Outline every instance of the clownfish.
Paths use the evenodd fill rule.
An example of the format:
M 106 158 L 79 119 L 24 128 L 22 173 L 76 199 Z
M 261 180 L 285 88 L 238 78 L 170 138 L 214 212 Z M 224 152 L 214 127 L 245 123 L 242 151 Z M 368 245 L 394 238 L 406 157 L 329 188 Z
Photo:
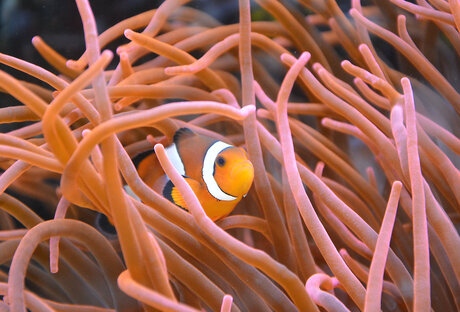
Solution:
M 199 200 L 206 214 L 214 221 L 228 215 L 248 192 L 252 184 L 254 176 L 254 168 L 243 149 L 194 132 L 188 128 L 181 128 L 175 132 L 172 144 L 165 148 L 168 157 L 174 166 L 189 184 Z M 140 176 L 146 184 L 182 209 L 188 211 L 186 203 L 178 190 L 163 171 L 154 153 L 145 158 L 139 163 L 138 170 Z

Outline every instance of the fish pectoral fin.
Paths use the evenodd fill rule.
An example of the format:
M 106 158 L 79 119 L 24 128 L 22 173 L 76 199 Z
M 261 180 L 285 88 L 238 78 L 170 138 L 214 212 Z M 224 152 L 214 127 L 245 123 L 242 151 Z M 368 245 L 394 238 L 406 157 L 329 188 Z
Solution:
M 185 201 L 179 190 L 176 186 L 172 185 L 170 186 L 172 186 L 170 190 L 170 196 L 165 196 L 169 199 L 175 204 L 185 210 L 188 211 Z M 195 194 L 199 187 L 199 182 L 193 179 L 187 177 L 183 177 L 186 181 L 191 187 Z M 167 182 L 172 184 L 172 182 L 171 181 Z
M 185 201 L 179 191 L 177 187 L 174 186 L 171 191 L 171 196 L 173 203 L 174 203 L 178 206 L 188 211 L 188 210 L 186 207 Z

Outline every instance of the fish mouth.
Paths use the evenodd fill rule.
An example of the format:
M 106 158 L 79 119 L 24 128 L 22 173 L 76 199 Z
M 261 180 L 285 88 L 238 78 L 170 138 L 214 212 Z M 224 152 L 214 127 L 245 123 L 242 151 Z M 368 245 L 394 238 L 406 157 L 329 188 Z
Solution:
M 248 192 L 252 184 L 254 176 L 254 168 L 252 164 L 249 160 L 245 160 L 234 168 L 231 172 L 230 177 L 238 186 L 238 190 L 234 193 L 238 193 L 238 197 Z
M 240 165 L 235 166 L 231 172 L 231 177 L 234 178 L 247 178 L 252 181 L 254 174 L 254 168 L 252 164 L 249 160 L 246 160 L 239 164 Z

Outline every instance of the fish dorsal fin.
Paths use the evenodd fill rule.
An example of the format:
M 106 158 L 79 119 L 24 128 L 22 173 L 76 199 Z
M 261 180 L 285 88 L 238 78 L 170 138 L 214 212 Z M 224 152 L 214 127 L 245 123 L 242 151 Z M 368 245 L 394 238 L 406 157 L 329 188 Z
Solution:
M 197 134 L 190 129 L 185 127 L 184 127 L 177 130 L 174 135 L 173 140 L 175 144 L 178 144 L 178 142 L 184 139 L 192 137 L 196 135 Z

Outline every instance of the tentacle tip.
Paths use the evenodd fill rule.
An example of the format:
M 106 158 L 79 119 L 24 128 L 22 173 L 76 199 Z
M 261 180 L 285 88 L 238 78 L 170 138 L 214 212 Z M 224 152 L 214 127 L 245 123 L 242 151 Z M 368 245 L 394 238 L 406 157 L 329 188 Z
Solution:
M 401 79 L 401 84 L 409 84 L 410 86 L 410 79 L 408 77 L 404 77 L 402 78 Z
M 367 44 L 363 43 L 361 43 L 358 47 L 359 51 L 362 52 L 365 50 L 369 50 L 369 48 Z
M 231 295 L 227 294 L 225 295 L 224 296 L 222 300 L 222 306 L 226 305 L 231 306 L 233 302 L 233 297 Z
M 406 19 L 405 15 L 400 14 L 400 15 L 397 16 L 397 20 L 398 22 L 402 22 L 405 23 Z
M 112 59 L 114 54 L 112 54 L 114 53 L 110 50 L 107 49 L 103 51 L 101 55 L 103 57 L 105 57 L 109 59 Z
M 289 58 L 290 54 L 288 53 L 282 53 L 280 57 L 280 58 L 282 61 L 286 61 L 286 58 Z
M 321 120 L 321 124 L 322 126 L 326 126 L 327 127 L 331 121 L 331 119 L 326 117 L 327 118 L 322 118 Z
M 163 144 L 159 143 L 157 143 L 154 145 L 154 149 L 155 153 L 164 153 L 164 148 Z
M 302 52 L 298 60 L 300 60 L 298 61 L 306 64 L 309 60 L 311 56 L 311 54 L 309 52 L 305 51 L 303 52 Z
M 246 118 L 252 113 L 256 111 L 256 106 L 252 104 L 248 105 L 247 105 L 242 108 L 241 109 L 240 111 L 244 118 Z
M 90 129 L 84 129 L 82 132 L 82 136 L 84 137 L 88 135 L 91 131 Z
M 427 19 L 423 16 L 419 14 L 415 14 L 415 19 L 418 21 L 422 21 L 420 22 L 427 21 Z M 405 23 L 405 18 L 404 21 Z
M 85 61 L 77 60 L 67 60 L 65 64 L 67 68 L 78 71 L 83 71 L 86 64 L 83 62 Z
M 226 295 L 225 294 L 223 298 L 227 300 L 232 300 L 233 298 L 231 295 L 227 294 Z
M 349 61 L 347 60 L 345 60 L 341 62 L 341 67 L 345 69 L 346 68 L 348 67 L 349 69 L 352 65 L 353 64 Z
M 317 62 L 312 65 L 312 68 L 315 72 L 320 73 L 318 72 L 324 69 L 324 67 L 319 63 Z
M 397 180 L 398 181 L 394 181 L 393 184 L 393 186 L 398 189 L 401 189 L 402 187 L 402 182 Z
M 160 142 L 162 140 L 157 140 L 155 137 L 150 134 L 146 136 L 146 140 L 153 146 L 154 146 Z
M 135 32 L 130 29 L 125 29 L 124 32 L 125 37 L 129 39 L 131 39 L 131 38 L 134 33 Z M 119 52 L 121 53 L 125 50 L 121 51 Z
M 31 39 L 32 44 L 35 46 L 35 45 L 40 43 L 42 40 L 40 36 L 37 35 L 35 36 Z
M 325 163 L 321 161 L 320 161 L 316 164 L 315 173 L 320 179 L 322 177 L 325 166 Z
M 296 58 L 292 55 L 288 53 L 283 53 L 280 57 L 281 61 L 285 63 L 289 63 L 297 61 L 296 60 Z
M 74 60 L 67 60 L 65 64 L 67 68 L 74 69 L 76 69 L 77 65 L 77 62 Z

